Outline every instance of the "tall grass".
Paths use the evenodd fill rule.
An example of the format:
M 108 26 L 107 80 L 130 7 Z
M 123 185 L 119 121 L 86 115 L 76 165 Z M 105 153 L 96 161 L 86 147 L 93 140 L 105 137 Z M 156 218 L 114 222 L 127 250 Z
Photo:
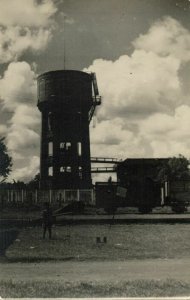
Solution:
M 85 282 L 80 282 L 76 283 L 68 282 L 60 283 L 62 282 L 50 281 L 45 282 L 43 281 L 33 281 L 29 282 L 15 281 L 5 281 L 1 280 L 0 283 L 0 293 L 1 297 L 14 297 L 18 298 L 35 297 L 99 297 L 140 297 L 177 296 L 181 296 L 190 294 L 190 285 L 186 283 L 179 281 L 172 280 L 160 281 L 152 281 L 139 280 L 113 283 L 111 284 L 107 282 L 100 283 L 94 282 L 89 283 Z

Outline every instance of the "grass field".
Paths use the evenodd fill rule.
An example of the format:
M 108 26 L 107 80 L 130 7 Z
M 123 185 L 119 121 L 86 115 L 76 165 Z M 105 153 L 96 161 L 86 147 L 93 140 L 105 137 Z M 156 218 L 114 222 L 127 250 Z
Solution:
M 19 262 L 23 263 L 53 260 L 65 260 L 69 259 L 74 260 L 101 261 L 110 260 L 120 261 L 132 259 L 161 258 L 190 258 L 190 224 L 148 224 L 142 225 L 133 224 L 129 225 L 86 225 L 53 227 L 53 240 L 42 239 L 42 228 L 38 227 L 22 229 L 14 242 L 8 249 L 6 253 L 9 262 Z M 40 281 L 32 280 L 18 281 L 21 279 L 13 280 L 8 280 L 4 279 L 0 281 L 0 293 L 1 297 L 15 297 L 19 298 L 24 297 L 107 297 L 132 297 L 181 296 L 186 296 L 190 294 L 190 284 L 186 282 L 171 279 L 165 280 L 135 280 L 110 283 L 105 278 L 105 282 L 87 282 L 83 281 L 73 282 L 65 282 L 53 280 L 49 281 Z M 96 237 L 107 237 L 107 243 L 96 243 Z
M 76 260 L 116 260 L 154 258 L 177 258 L 190 257 L 190 224 L 181 224 L 167 225 L 156 224 L 134 225 L 86 225 L 54 227 L 52 240 L 42 239 L 42 231 L 41 227 L 22 229 L 17 239 L 9 248 L 6 253 L 8 259 L 12 261 L 17 261 L 26 262 L 30 261 L 59 260 L 71 259 Z M 107 237 L 107 243 L 96 243 L 96 237 Z
M 134 280 L 136 281 L 118 282 L 111 284 L 107 282 L 99 283 L 93 283 L 82 282 L 74 283 L 70 282 L 66 283 L 62 283 L 54 281 L 40 282 L 41 281 L 36 282 L 34 281 L 28 282 L 0 281 L 0 293 L 1 297 L 14 297 L 18 298 L 35 297 L 81 297 L 79 298 L 86 297 L 141 297 L 176 296 L 186 296 L 190 294 L 190 286 L 189 284 L 174 280 L 158 281 L 151 280 L 151 281 L 140 280 L 140 281 Z
M 36 208 L 36 210 L 32 210 L 28 207 L 21 207 L 17 208 L 5 208 L 0 210 L 0 218 L 5 219 L 18 219 L 35 218 L 39 218 L 41 215 L 40 211 L 41 212 L 40 208 Z

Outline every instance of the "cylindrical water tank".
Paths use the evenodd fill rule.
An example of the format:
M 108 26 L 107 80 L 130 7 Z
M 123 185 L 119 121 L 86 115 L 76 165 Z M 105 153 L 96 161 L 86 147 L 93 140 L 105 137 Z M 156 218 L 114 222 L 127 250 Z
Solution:
M 51 71 L 43 74 L 38 77 L 38 107 L 42 114 L 41 141 L 41 157 L 40 161 L 41 187 L 44 188 L 49 187 L 57 189 L 64 188 L 70 189 L 77 188 L 91 188 L 91 182 L 90 144 L 89 129 L 89 112 L 93 107 L 93 101 L 94 97 L 92 85 L 92 75 L 81 71 L 64 70 L 58 71 Z
M 51 71 L 43 74 L 38 77 L 38 106 L 41 111 L 43 109 L 43 105 L 47 105 L 55 108 L 56 110 L 56 106 L 60 107 L 61 106 L 67 110 L 78 111 L 80 108 L 85 110 L 89 110 L 92 104 L 92 79 L 91 74 L 79 71 L 69 70 L 60 70 L 56 71 Z

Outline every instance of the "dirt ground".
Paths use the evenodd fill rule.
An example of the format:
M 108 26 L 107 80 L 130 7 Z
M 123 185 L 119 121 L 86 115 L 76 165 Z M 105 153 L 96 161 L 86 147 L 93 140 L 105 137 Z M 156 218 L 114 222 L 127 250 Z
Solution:
M 54 262 L 26 263 L 12 263 L 0 262 L 0 279 L 24 281 L 31 280 L 49 280 L 73 282 L 82 281 L 89 282 L 96 281 L 101 282 L 106 281 L 113 282 L 131 280 L 159 280 L 172 279 L 179 280 L 190 283 L 190 259 L 153 259 L 139 260 L 122 261 L 105 261 L 101 262 L 83 261 L 78 262 L 76 261 Z

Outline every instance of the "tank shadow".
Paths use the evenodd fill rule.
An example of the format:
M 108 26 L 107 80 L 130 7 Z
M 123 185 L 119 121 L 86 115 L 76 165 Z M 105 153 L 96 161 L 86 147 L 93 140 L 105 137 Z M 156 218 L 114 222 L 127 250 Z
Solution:
M 14 242 L 18 235 L 19 231 L 15 229 L 4 229 L 6 230 L 1 230 L 0 233 L 0 258 L 3 259 L 1 258 L 5 257 L 6 251 L 10 245 Z

